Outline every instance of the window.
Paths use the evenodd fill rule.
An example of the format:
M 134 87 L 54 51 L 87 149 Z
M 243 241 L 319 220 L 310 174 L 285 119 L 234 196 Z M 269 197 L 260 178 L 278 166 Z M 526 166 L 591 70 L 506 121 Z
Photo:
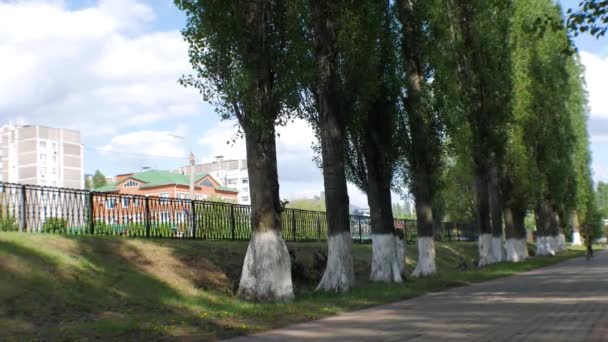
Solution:
M 232 185 L 234 185 L 238 183 L 238 179 L 234 178 L 232 179 L 228 179 L 227 184 Z
M 41 167 L 40 170 L 41 175 L 44 177 L 45 174 L 46 176 L 47 171 L 46 167 Z
M 53 142 L 52 145 L 52 151 L 56 153 L 57 149 L 57 147 L 56 143 Z
M 40 161 L 46 161 L 46 153 L 41 153 L 40 156 Z
M 208 179 L 204 179 L 203 181 L 199 183 L 201 185 L 199 186 L 209 187 L 213 188 L 214 187 L 212 182 Z
M 106 201 L 106 207 L 109 209 L 114 209 L 116 205 L 116 199 L 114 198 L 108 198 Z
M 249 201 L 249 197 L 247 196 L 243 196 L 241 199 L 242 201 L 247 202 Z
M 133 198 L 132 201 L 132 206 L 135 207 L 139 207 L 140 203 L 140 199 L 138 198 Z
M 189 194 L 185 193 L 178 193 L 178 198 L 181 199 L 187 199 L 189 198 Z
M 126 197 L 122 197 L 122 207 L 124 208 L 128 208 L 129 206 L 130 198 Z
M 169 193 L 167 192 L 162 192 L 164 193 L 160 193 L 159 198 L 160 196 L 160 200 L 161 204 L 163 202 L 168 202 L 169 197 Z
M 40 149 L 46 149 L 46 142 L 44 141 L 40 141 L 39 144 Z
M 242 192 L 249 192 L 249 188 L 247 187 L 243 187 L 242 190 Z
M 55 175 L 56 175 L 56 168 L 52 168 L 52 174 Z
M 248 178 L 244 178 L 243 180 L 242 178 L 242 184 L 248 184 Z
M 125 183 L 123 187 L 137 187 L 138 185 L 138 183 L 134 181 L 130 180 L 129 181 Z

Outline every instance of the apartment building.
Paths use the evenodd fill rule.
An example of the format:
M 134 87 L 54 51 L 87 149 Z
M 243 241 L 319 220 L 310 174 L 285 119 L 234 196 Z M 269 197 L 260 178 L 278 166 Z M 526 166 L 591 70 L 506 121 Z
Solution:
M 230 188 L 234 188 L 238 190 L 238 203 L 240 204 L 251 205 L 251 200 L 247 164 L 247 160 L 245 159 L 224 160 L 220 157 L 216 157 L 215 161 L 208 163 L 202 163 L 194 166 L 194 174 L 208 173 L 222 184 Z M 183 175 L 189 175 L 191 166 L 183 166 L 175 171 Z
M 0 181 L 5 182 L 80 189 L 84 188 L 84 152 L 79 131 L 66 129 L 32 125 L 22 126 L 9 124 L 0 127 Z

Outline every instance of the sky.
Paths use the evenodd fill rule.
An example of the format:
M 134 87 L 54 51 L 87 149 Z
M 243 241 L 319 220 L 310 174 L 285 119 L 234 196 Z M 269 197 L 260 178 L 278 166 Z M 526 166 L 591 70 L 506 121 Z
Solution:
M 170 0 L 0 0 L 0 123 L 35 124 L 80 130 L 85 150 L 85 173 L 93 173 L 97 168 L 107 175 L 140 171 L 144 167 L 171 169 L 187 164 L 188 153 L 192 151 L 200 162 L 209 162 L 218 154 L 228 158 L 246 158 L 244 141 L 236 139 L 236 122 L 220 120 L 213 107 L 204 103 L 195 89 L 181 87 L 177 82 L 180 76 L 192 72 L 187 57 L 187 45 L 179 34 L 185 23 L 185 18 Z M 586 69 L 586 78 L 590 109 L 589 131 L 592 144 L 594 179 L 608 181 L 608 92 L 604 86 L 608 76 L 608 37 L 598 40 L 585 35 L 575 39 Z M 323 189 L 321 172 L 313 161 L 312 145 L 315 137 L 308 124 L 302 121 L 295 121 L 278 129 L 277 145 L 281 198 L 313 197 Z M 365 195 L 349 184 L 350 203 L 363 207 L 367 207 Z M 578 0 L 561 1 L 564 8 L 575 6 Z

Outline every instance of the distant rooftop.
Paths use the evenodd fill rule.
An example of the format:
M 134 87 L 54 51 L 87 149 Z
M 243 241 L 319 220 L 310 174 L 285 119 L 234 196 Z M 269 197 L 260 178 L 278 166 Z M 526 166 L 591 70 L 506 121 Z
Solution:
M 148 170 L 143 172 L 131 174 L 124 174 L 129 176 L 111 184 L 107 184 L 101 187 L 95 189 L 92 191 L 103 192 L 110 192 L 119 190 L 115 187 L 127 178 L 134 179 L 144 183 L 140 188 L 146 188 L 169 185 L 179 185 L 190 186 L 190 177 L 182 174 L 167 171 L 155 170 Z M 221 185 L 216 188 L 221 191 L 232 192 L 238 192 L 238 190 Z M 206 173 L 201 173 L 194 176 L 196 182 L 208 176 L 213 179 L 213 177 Z

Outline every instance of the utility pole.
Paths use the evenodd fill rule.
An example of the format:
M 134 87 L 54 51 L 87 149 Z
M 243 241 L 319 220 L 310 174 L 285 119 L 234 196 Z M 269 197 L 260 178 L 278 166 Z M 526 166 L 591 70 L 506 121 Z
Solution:
M 190 199 L 194 201 L 194 183 L 195 163 L 195 156 L 192 151 L 189 155 L 190 169 L 190 187 L 189 191 Z

